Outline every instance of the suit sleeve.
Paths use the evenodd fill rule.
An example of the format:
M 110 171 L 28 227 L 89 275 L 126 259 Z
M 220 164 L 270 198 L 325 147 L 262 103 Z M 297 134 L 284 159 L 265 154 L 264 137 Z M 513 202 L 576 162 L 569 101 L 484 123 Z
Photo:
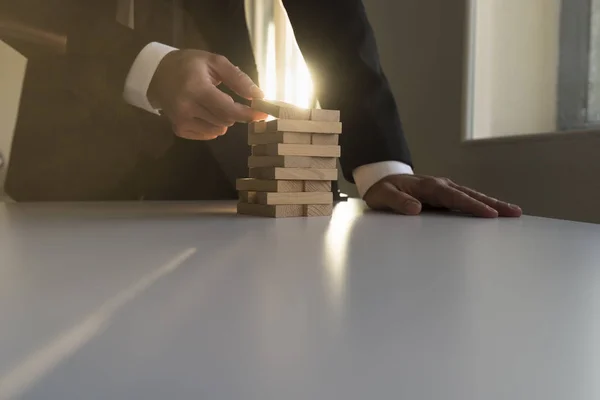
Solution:
M 340 137 L 342 152 L 340 161 L 345 178 L 354 183 L 353 171 L 360 166 L 385 161 L 399 161 L 412 167 L 412 161 L 395 100 L 385 74 L 381 66 L 373 30 L 368 20 L 363 3 L 359 0 L 282 0 L 291 21 L 298 44 L 311 71 L 317 97 L 322 107 L 341 110 L 344 133 Z
M 154 38 L 142 36 L 116 21 L 117 0 L 88 1 L 84 0 L 22 0 L 17 2 L 10 0 L 0 0 L 0 13 L 5 25 L 16 26 L 23 32 L 13 33 L 0 31 L 1 38 L 32 61 L 43 62 L 44 57 L 64 57 L 69 74 L 70 88 L 92 102 L 108 104 L 114 104 L 123 101 L 123 90 L 128 73 L 138 54 Z M 57 39 L 50 43 L 44 38 Z
M 116 2 L 112 0 L 108 1 L 112 6 L 107 6 L 105 1 L 83 1 L 69 0 L 72 5 L 70 18 L 67 47 L 68 64 L 71 69 L 73 88 L 82 94 L 101 102 L 123 102 L 123 92 L 128 74 L 137 56 L 144 47 L 152 41 L 152 37 L 145 37 L 122 25 L 116 21 Z

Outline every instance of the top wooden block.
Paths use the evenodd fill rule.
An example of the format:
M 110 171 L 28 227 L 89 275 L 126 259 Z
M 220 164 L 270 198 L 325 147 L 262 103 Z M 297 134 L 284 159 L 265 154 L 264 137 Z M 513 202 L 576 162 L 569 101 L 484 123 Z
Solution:
M 255 109 L 280 119 L 292 120 L 296 120 L 332 122 L 340 122 L 340 111 L 336 110 L 310 109 L 301 108 L 291 104 L 275 100 L 256 99 L 252 101 L 251 107 Z
M 270 100 L 254 99 L 251 104 L 251 108 L 281 119 L 300 120 L 310 120 L 311 114 L 311 109 L 305 109 L 286 103 L 274 100 Z

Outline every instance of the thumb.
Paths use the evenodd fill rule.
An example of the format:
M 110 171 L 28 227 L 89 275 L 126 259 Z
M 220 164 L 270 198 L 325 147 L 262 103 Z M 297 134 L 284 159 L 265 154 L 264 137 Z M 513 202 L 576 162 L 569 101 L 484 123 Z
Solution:
M 375 184 L 366 194 L 364 198 L 368 206 L 377 210 L 391 210 L 397 213 L 408 215 L 416 215 L 420 214 L 422 207 L 421 203 L 416 199 L 408 194 L 401 191 L 391 183 L 386 181 Z
M 240 96 L 247 99 L 260 98 L 264 98 L 264 94 L 260 88 L 254 83 L 250 77 L 235 66 L 224 56 L 219 56 L 214 59 L 214 68 L 220 79 L 223 83 Z

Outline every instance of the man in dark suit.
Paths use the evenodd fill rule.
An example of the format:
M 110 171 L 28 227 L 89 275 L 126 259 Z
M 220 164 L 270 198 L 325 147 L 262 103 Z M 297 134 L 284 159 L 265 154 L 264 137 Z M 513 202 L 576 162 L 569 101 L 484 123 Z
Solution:
M 255 84 L 257 73 L 246 26 L 243 0 L 135 0 L 108 0 L 88 2 L 80 0 L 33 0 L 18 2 L 1 0 L 3 14 L 65 39 L 64 50 L 47 54 L 15 35 L 3 38 L 29 58 L 6 190 L 16 200 L 201 199 L 235 198 L 234 178 L 244 176 L 247 148 L 244 139 L 245 123 L 266 117 L 248 108 L 248 101 L 263 94 Z M 374 37 L 361 0 L 283 0 L 299 45 L 312 73 L 318 99 L 323 108 L 340 109 L 345 133 L 340 137 L 342 170 L 347 180 L 355 182 L 362 197 L 373 209 L 388 209 L 404 214 L 419 214 L 423 204 L 460 210 L 482 217 L 520 216 L 522 210 L 444 179 L 413 174 L 412 163 L 393 96 L 380 64 Z M 117 22 L 118 10 L 124 11 L 129 25 Z M 180 15 L 190 16 L 185 24 Z

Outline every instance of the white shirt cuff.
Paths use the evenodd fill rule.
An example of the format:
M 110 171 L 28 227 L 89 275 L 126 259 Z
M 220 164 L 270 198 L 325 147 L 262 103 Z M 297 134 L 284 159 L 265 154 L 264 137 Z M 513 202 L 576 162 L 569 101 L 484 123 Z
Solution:
M 353 175 L 359 195 L 362 199 L 367 191 L 376 183 L 382 179 L 390 175 L 405 174 L 414 174 L 413 169 L 407 164 L 397 161 L 384 161 L 365 165 L 356 168 L 353 172 Z
M 126 79 L 123 95 L 126 102 L 132 105 L 153 113 L 158 114 L 158 110 L 151 105 L 147 97 L 147 92 L 155 72 L 162 59 L 169 53 L 177 49 L 173 47 L 156 42 L 152 42 L 145 46 L 136 58 L 130 70 Z

